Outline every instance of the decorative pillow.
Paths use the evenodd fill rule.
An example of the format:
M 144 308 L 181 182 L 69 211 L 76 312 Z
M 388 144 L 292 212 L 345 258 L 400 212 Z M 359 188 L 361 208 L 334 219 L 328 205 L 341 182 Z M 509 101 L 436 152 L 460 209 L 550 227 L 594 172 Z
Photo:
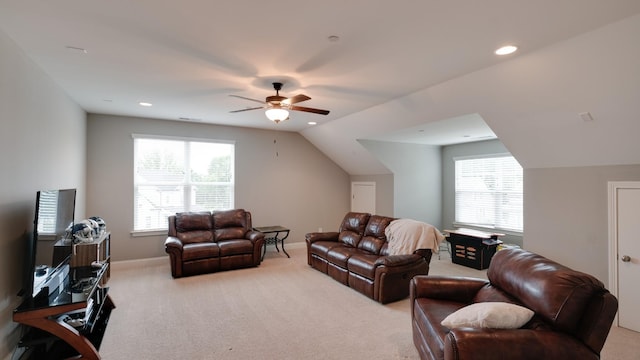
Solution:
M 450 329 L 461 327 L 484 328 L 507 329 L 516 329 L 521 327 L 527 323 L 534 315 L 534 311 L 518 305 L 502 302 L 478 302 L 462 308 L 446 317 L 440 324 Z

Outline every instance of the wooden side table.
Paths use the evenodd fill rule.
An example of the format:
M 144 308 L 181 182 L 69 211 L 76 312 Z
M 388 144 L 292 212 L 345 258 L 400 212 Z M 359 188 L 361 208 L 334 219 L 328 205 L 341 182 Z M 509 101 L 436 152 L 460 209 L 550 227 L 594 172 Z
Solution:
M 278 242 L 281 244 L 283 252 L 290 258 L 284 247 L 284 241 L 289 235 L 290 229 L 277 225 L 276 226 L 272 226 L 254 227 L 253 229 L 261 232 L 265 234 L 265 241 L 263 250 L 262 259 L 263 261 L 266 251 L 267 245 L 273 244 L 279 253 Z M 283 234 L 283 237 L 279 238 L 280 234 Z

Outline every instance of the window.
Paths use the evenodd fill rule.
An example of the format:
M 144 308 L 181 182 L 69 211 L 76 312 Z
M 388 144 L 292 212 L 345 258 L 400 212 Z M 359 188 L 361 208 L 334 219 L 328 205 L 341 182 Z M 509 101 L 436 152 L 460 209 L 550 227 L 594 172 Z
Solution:
M 456 223 L 501 230 L 523 232 L 523 174 L 521 166 L 512 156 L 503 156 L 476 158 L 455 159 L 455 219 Z
M 234 143 L 197 141 L 173 138 L 154 138 L 134 135 L 134 231 L 167 230 L 167 217 L 177 212 L 190 211 L 208 211 L 230 209 L 234 207 Z

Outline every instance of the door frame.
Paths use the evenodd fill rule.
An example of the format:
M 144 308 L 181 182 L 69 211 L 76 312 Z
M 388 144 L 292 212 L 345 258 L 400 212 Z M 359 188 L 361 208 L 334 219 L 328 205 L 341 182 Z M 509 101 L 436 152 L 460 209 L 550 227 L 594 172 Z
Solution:
M 608 245 L 609 279 L 608 287 L 610 292 L 619 299 L 619 288 L 618 280 L 619 276 L 618 269 L 618 248 L 617 215 L 617 193 L 619 189 L 640 189 L 640 181 L 610 181 L 608 184 Z M 617 312 L 614 319 L 614 325 L 619 327 L 619 313 Z

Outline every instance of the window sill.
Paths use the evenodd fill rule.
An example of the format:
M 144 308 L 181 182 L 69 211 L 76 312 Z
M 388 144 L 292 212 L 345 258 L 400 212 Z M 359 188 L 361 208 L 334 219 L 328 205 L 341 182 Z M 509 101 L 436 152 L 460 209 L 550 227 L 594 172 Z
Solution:
M 131 237 L 147 237 L 156 236 L 167 235 L 167 230 L 135 230 L 130 232 Z
M 501 233 L 506 235 L 513 236 L 523 237 L 523 232 L 521 232 L 496 228 L 479 226 L 470 224 L 454 222 L 453 226 L 457 228 L 467 228 L 481 231 Z

